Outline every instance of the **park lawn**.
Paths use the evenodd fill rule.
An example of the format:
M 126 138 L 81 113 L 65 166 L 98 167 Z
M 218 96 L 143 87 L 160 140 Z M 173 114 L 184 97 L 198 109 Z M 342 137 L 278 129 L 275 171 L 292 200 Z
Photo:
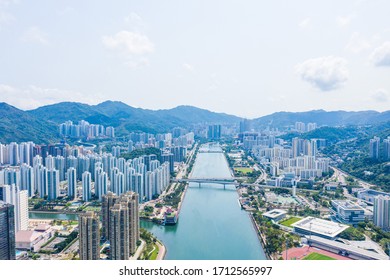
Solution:
M 250 173 L 254 170 L 252 168 L 242 167 L 235 167 L 234 170 L 237 171 L 242 172 L 244 174 Z
M 101 207 L 97 206 L 88 206 L 83 210 L 86 211 L 92 211 L 99 212 L 101 211 Z
M 290 217 L 290 218 L 280 223 L 282 225 L 289 227 L 291 227 L 292 224 L 301 220 L 303 218 L 295 217 Z
M 334 258 L 324 255 L 317 253 L 313 252 L 311 253 L 307 256 L 304 258 L 302 259 L 305 260 L 335 260 Z
M 152 253 L 151 254 L 150 256 L 149 254 L 148 260 L 156 260 L 159 250 L 158 246 L 155 244 L 154 245 L 154 249 Z

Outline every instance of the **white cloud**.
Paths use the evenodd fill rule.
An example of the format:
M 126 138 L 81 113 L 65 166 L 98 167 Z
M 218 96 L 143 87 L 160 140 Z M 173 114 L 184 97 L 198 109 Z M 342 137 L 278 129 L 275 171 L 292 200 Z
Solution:
M 311 18 L 305 18 L 305 19 L 301 21 L 298 25 L 300 26 L 298 27 L 305 28 L 306 28 L 310 26 L 311 24 Z
M 361 36 L 358 32 L 354 32 L 350 38 L 345 48 L 348 51 L 350 51 L 356 54 L 368 49 L 371 48 L 371 44 Z
M 15 20 L 15 18 L 12 14 L 2 11 L 0 11 L 0 28 L 2 25 L 6 25 L 9 24 Z
M 102 96 L 98 94 L 89 94 L 81 93 L 76 91 L 59 89 L 55 88 L 44 88 L 32 85 L 24 88 L 20 88 L 4 84 L 0 84 L 0 94 L 1 102 L 5 102 L 14 106 L 18 108 L 26 110 L 30 109 L 34 109 L 41 106 L 60 102 L 69 101 L 86 103 L 91 104 L 96 104 L 105 100 Z
M 336 20 L 336 23 L 341 27 L 346 27 L 351 24 L 352 20 L 357 16 L 354 14 L 350 14 L 352 15 L 342 16 L 338 16 Z
M 344 85 L 344 84 L 348 79 L 349 73 L 347 67 L 347 61 L 343 58 L 331 56 L 321 57 L 307 60 L 300 64 L 295 67 L 296 71 L 301 77 L 305 81 L 309 83 L 313 86 L 323 91 L 328 91 L 336 89 Z
M 114 51 L 118 51 L 124 54 L 131 55 L 141 55 L 154 52 L 154 46 L 147 36 L 139 33 L 122 30 L 112 36 L 103 36 L 102 41 L 104 46 L 109 49 Z
M 14 21 L 15 21 L 15 16 L 7 11 L 8 6 L 9 6 L 16 3 L 16 1 L 12 1 L 0 0 L 0 29 L 1 31 L 1 27 L 5 25 L 8 25 Z
M 375 100 L 377 102 L 382 103 L 390 101 L 390 95 L 388 91 L 384 89 L 377 89 L 371 96 L 373 100 Z
M 27 42 L 36 43 L 44 45 L 48 45 L 49 43 L 48 37 L 47 34 L 38 27 L 36 26 L 32 26 L 26 31 L 24 33 L 21 38 L 22 41 Z
M 182 65 L 184 69 L 190 72 L 193 72 L 194 70 L 194 68 L 191 64 L 185 63 Z
M 390 66 L 390 41 L 387 41 L 373 51 L 370 57 L 372 62 L 377 66 Z
M 144 29 L 146 25 L 141 16 L 134 12 L 133 12 L 124 18 L 124 20 L 125 24 L 130 27 L 134 30 L 137 31 L 142 30 Z

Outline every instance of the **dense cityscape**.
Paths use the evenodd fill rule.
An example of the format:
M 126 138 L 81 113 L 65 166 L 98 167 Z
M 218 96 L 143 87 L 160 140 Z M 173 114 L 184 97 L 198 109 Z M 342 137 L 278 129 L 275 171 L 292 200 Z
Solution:
M 165 259 L 167 252 L 174 254 L 175 248 L 166 247 L 164 234 L 160 234 L 161 227 L 180 227 L 182 205 L 186 205 L 185 193 L 189 190 L 208 188 L 235 192 L 241 208 L 253 225 L 243 230 L 256 232 L 258 245 L 255 250 L 262 255 L 253 258 L 280 259 L 388 259 L 390 242 L 390 195 L 388 186 L 390 153 L 390 140 L 388 122 L 385 130 L 376 131 L 374 126 L 330 126 L 313 123 L 296 122 L 282 127 L 256 127 L 252 120 L 242 119 L 237 123 L 198 123 L 193 129 L 177 127 L 166 133 L 131 132 L 117 136 L 114 127 L 94 124 L 81 120 L 76 123 L 69 121 L 58 124 L 58 143 L 38 144 L 31 142 L 13 142 L 0 144 L 0 175 L 1 225 L 2 244 L 0 253 L 1 259 L 73 259 L 92 260 Z M 221 176 L 209 169 L 206 176 L 193 175 L 205 155 L 212 157 L 222 155 L 229 171 L 227 176 Z M 368 162 L 364 172 L 355 174 L 346 168 L 350 161 L 357 161 L 356 154 Z M 379 183 L 370 168 L 379 166 L 384 169 Z M 360 147 L 355 141 L 363 129 L 366 138 Z M 211 257 L 206 254 L 194 258 L 206 259 Z M 378 132 L 382 137 L 370 135 Z M 157 231 L 150 225 L 156 223 Z
M 255 0 L 183 1 L 48 1 L 0 0 L 0 274 L 1 278 L 110 279 L 138 278 L 143 279 L 210 279 L 228 276 L 229 280 L 258 277 L 271 279 L 298 278 L 302 280 L 317 278 L 380 279 L 389 271 L 390 247 L 390 0 L 260 1 Z

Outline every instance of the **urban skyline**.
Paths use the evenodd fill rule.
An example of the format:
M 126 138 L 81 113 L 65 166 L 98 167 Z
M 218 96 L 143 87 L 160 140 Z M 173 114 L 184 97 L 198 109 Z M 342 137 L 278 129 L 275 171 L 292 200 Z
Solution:
M 291 254 L 298 254 L 301 247 L 313 246 L 322 250 L 321 255 L 332 259 L 388 259 L 386 243 L 390 224 L 389 203 L 390 195 L 385 168 L 389 158 L 389 131 L 382 130 L 383 124 L 368 126 L 332 127 L 311 122 L 297 121 L 282 129 L 256 127 L 244 118 L 237 124 L 198 124 L 195 131 L 177 127 L 166 133 L 131 132 L 125 136 L 115 137 L 115 128 L 111 129 L 110 136 L 102 135 L 103 127 L 83 121 L 78 124 L 67 122 L 58 125 L 58 131 L 63 137 L 59 143 L 37 144 L 31 141 L 18 143 L 0 144 L 0 201 L 12 205 L 13 215 L 3 213 L 3 219 L 11 219 L 12 229 L 8 244 L 15 244 L 16 259 L 163 259 L 169 249 L 167 259 L 202 258 L 212 253 L 197 255 L 196 249 L 189 249 L 187 257 L 180 256 L 180 234 L 174 236 L 160 229 L 172 226 L 178 228 L 190 222 L 192 228 L 196 219 L 181 211 L 182 203 L 193 203 L 194 190 L 203 188 L 236 190 L 232 193 L 246 214 L 239 221 L 249 218 L 255 221 L 255 230 L 267 235 L 267 239 L 276 241 L 264 243 L 254 236 L 259 244 L 251 253 L 254 259 L 277 259 L 284 256 L 284 241 L 291 242 Z M 195 212 L 212 206 L 216 197 L 206 206 L 197 206 L 208 200 L 207 196 L 195 201 Z M 35 219 L 42 213 L 49 215 L 65 215 L 57 221 Z M 334 241 L 339 238 L 354 241 L 356 245 L 340 245 Z M 373 251 L 359 250 L 359 242 L 372 244 Z M 281 227 L 276 232 L 264 230 L 271 226 L 270 219 Z M 380 236 L 364 242 L 364 235 L 374 231 Z M 362 159 L 367 169 L 362 174 L 356 172 Z M 11 257 L 4 246 L 0 255 Z M 349 165 L 355 162 L 359 164 L 345 173 Z M 230 258 L 226 251 L 218 259 Z M 9 232 L 6 224 L 2 222 L 2 230 Z M 333 255 L 334 250 L 342 250 L 343 254 Z M 247 227 L 245 232 L 254 233 L 253 229 Z M 307 243 L 303 237 L 309 234 L 310 238 Z M 234 254 L 248 253 L 239 249 Z M 358 135 L 366 135 L 362 143 Z M 205 155 L 210 161 L 201 163 Z M 230 207 L 222 200 L 222 208 Z M 221 175 L 219 168 L 224 168 L 225 175 Z M 151 229 L 155 236 L 146 230 L 144 226 Z M 175 243 L 165 241 L 174 237 Z M 79 215 L 77 219 L 69 218 L 75 214 Z M 184 202 L 185 193 L 190 198 Z M 210 163 L 219 159 L 219 164 Z M 140 227 L 140 218 L 145 221 Z M 308 138 L 304 135 L 317 135 Z

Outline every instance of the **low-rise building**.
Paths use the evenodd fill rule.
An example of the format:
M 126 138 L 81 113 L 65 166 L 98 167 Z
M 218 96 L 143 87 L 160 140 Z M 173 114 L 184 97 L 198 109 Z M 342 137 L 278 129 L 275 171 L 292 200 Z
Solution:
M 285 218 L 287 213 L 286 211 L 279 209 L 274 209 L 267 212 L 263 213 L 263 216 L 267 218 L 276 222 L 281 220 Z
M 33 230 L 22 230 L 17 232 L 15 237 L 16 249 L 25 250 L 30 250 L 34 252 L 38 252 L 42 246 L 44 244 L 52 237 L 54 236 L 54 232 L 50 226 L 46 224 L 40 224 Z
M 323 238 L 330 239 L 335 239 L 337 235 L 338 235 L 349 227 L 343 224 L 338 223 L 309 216 L 291 225 L 294 229 L 294 232 L 301 235 L 310 235 L 308 236 L 315 235 Z
M 349 200 L 332 200 L 331 203 L 333 208 L 336 212 L 336 215 L 337 219 L 343 223 L 355 225 L 365 220 L 365 209 Z
M 336 191 L 339 185 L 339 183 L 335 182 L 330 182 L 326 184 L 325 185 L 325 189 L 328 191 Z
M 390 196 L 390 193 L 383 192 L 370 189 L 360 189 L 362 190 L 358 191 L 357 196 L 358 198 L 363 200 L 372 204 L 374 204 L 375 198 L 376 197 L 380 195 L 386 196 Z

